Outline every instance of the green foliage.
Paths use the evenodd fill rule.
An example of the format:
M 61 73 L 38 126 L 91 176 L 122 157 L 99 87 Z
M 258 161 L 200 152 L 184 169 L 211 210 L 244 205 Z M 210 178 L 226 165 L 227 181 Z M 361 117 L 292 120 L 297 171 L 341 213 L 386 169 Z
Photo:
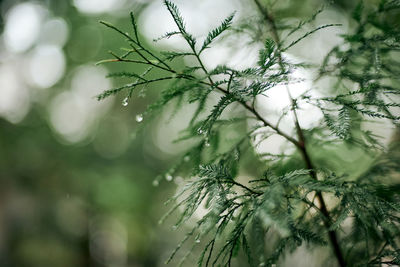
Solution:
M 183 19 L 177 6 L 173 3 L 171 1 L 165 0 L 164 3 L 166 6 L 171 15 L 175 22 L 176 26 L 177 26 L 179 31 L 178 32 L 174 32 L 174 36 L 176 34 L 180 34 L 187 42 L 191 48 L 194 48 L 196 41 L 194 37 L 186 31 L 185 24 Z
M 204 41 L 202 46 L 199 52 L 200 53 L 210 45 L 213 41 L 216 38 L 229 28 L 232 23 L 232 21 L 234 17 L 234 13 L 233 13 L 222 22 L 221 25 L 216 28 L 210 32 L 209 33 Z
M 187 243 L 193 242 L 181 264 L 198 245 L 202 247 L 197 266 L 231 266 L 233 259 L 240 257 L 242 251 L 250 266 L 268 266 L 275 264 L 287 254 L 304 244 L 310 248 L 331 246 L 331 253 L 340 266 L 364 266 L 399 263 L 399 225 L 400 221 L 399 184 L 382 180 L 399 174 L 399 155 L 385 149 L 376 151 L 378 142 L 371 132 L 363 130 L 361 124 L 371 118 L 388 121 L 397 126 L 400 118 L 396 113 L 400 105 L 397 98 L 400 93 L 399 78 L 399 48 L 400 28 L 391 24 L 390 19 L 398 19 L 400 4 L 396 1 L 381 1 L 379 5 L 366 9 L 361 2 L 352 14 L 358 25 L 354 32 L 343 35 L 343 42 L 332 49 L 319 67 L 321 77 L 331 77 L 337 81 L 332 88 L 327 88 L 326 96 L 316 97 L 306 93 L 294 99 L 287 88 L 292 105 L 282 112 L 284 117 L 291 111 L 295 120 L 293 127 L 294 137 L 259 113 L 255 105 L 256 96 L 268 95 L 268 90 L 278 85 L 287 85 L 298 81 L 291 75 L 295 69 L 309 67 L 306 63 L 292 63 L 281 54 L 316 32 L 340 24 L 326 24 L 301 34 L 299 38 L 289 41 L 289 37 L 314 21 L 320 10 L 309 19 L 292 28 L 286 38 L 281 39 L 274 17 L 259 1 L 254 0 L 271 32 L 259 54 L 257 66 L 242 70 L 221 65 L 212 70 L 206 68 L 200 57 L 201 53 L 230 28 L 234 14 L 230 15 L 216 28 L 209 32 L 201 47 L 196 46 L 196 39 L 186 28 L 183 18 L 176 4 L 166 0 L 164 3 L 179 30 L 166 33 L 161 39 L 182 35 L 191 52 L 164 51 L 160 57 L 141 44 L 133 14 L 132 19 L 134 37 L 107 23 L 101 22 L 126 38 L 129 48 L 126 54 L 102 62 L 123 62 L 149 66 L 143 74 L 124 72 L 110 74 L 109 77 L 126 77 L 134 81 L 123 86 L 106 91 L 98 96 L 99 100 L 124 91 L 130 98 L 135 88 L 170 79 L 170 86 L 162 91 L 160 99 L 148 107 L 145 116 L 149 117 L 175 99 L 181 104 L 186 102 L 198 104 L 191 120 L 179 141 L 191 139 L 195 145 L 185 153 L 181 161 L 168 170 L 167 175 L 183 173 L 189 168 L 191 177 L 181 191 L 169 201 L 173 205 L 162 221 L 175 212 L 180 213 L 174 227 L 189 223 L 199 209 L 205 209 L 205 214 L 195 224 L 168 259 L 168 264 Z M 316 165 L 308 145 L 316 140 L 334 145 L 360 146 L 375 155 L 377 164 L 367 167 L 362 174 L 343 173 L 341 169 L 331 169 Z M 257 154 L 254 139 L 265 139 L 273 134 L 281 136 L 296 150 L 289 155 Z M 297 116 L 303 102 L 318 107 L 323 115 L 325 125 L 307 131 L 301 127 Z M 226 131 L 233 131 L 236 124 L 243 128 L 245 119 L 258 121 L 256 125 L 235 141 L 225 140 Z M 197 63 L 180 69 L 172 66 L 170 61 L 191 56 Z M 250 157 L 255 158 L 252 167 L 257 166 L 257 171 L 242 170 L 244 162 Z M 229 116 L 227 108 L 235 105 L 234 109 L 246 112 L 246 117 Z M 265 248 L 263 241 L 266 235 L 277 236 Z M 220 99 L 211 109 L 207 104 L 212 97 Z M 262 156 L 274 156 L 266 162 Z M 250 176 L 239 180 L 239 174 Z M 330 155 L 326 152 L 326 162 Z

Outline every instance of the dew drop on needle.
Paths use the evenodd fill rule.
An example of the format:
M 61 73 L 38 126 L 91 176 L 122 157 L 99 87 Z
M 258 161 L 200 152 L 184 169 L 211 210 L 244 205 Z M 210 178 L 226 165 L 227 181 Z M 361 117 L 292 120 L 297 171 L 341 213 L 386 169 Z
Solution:
M 122 104 L 123 106 L 127 106 L 128 104 L 128 97 L 127 97 L 123 99 Z
M 143 120 L 143 115 L 142 114 L 138 114 L 137 116 L 136 114 L 136 121 L 138 122 L 142 122 Z

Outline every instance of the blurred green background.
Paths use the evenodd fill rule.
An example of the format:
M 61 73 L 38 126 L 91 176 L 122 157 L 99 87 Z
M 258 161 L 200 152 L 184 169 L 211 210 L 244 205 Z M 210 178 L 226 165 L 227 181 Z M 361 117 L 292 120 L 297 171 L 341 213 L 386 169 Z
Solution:
M 139 17 L 140 30 L 150 46 L 152 38 L 159 36 L 172 24 L 164 19 L 166 12 L 160 1 L 138 0 L 50 0 L 35 1 L 2 0 L 0 4 L 0 232 L 0 266 L 161 266 L 182 236 L 182 232 L 172 231 L 169 224 L 158 225 L 158 220 L 167 209 L 163 204 L 182 180 L 175 178 L 175 182 L 161 181 L 157 187 L 151 182 L 167 168 L 185 148 L 171 144 L 182 120 L 176 119 L 171 123 L 166 119 L 160 119 L 147 126 L 145 133 L 136 131 L 141 123 L 135 120 L 157 96 L 157 87 L 142 90 L 126 107 L 121 104 L 125 96 L 119 95 L 98 103 L 93 96 L 119 83 L 105 78 L 108 72 L 122 69 L 134 70 L 131 66 L 121 64 L 95 66 L 95 62 L 109 57 L 108 50 L 117 50 L 125 44 L 115 33 L 99 24 L 97 20 L 106 20 L 129 31 L 128 11 L 133 10 Z M 239 10 L 239 19 L 254 16 L 255 9 L 248 1 L 210 0 L 177 1 L 188 21 L 189 27 L 204 33 L 233 10 Z M 279 3 L 288 21 L 310 16 L 323 1 L 285 1 Z M 356 1 L 337 1 L 321 19 L 320 23 L 332 21 L 349 24 L 348 15 Z M 300 46 L 296 54 L 314 62 L 321 59 L 304 46 Z M 216 58 L 231 57 L 228 52 L 221 50 L 208 61 L 211 66 Z M 335 40 L 325 38 L 321 55 L 334 44 Z M 180 47 L 181 42 L 172 40 L 169 49 Z M 164 41 L 159 46 L 167 45 Z

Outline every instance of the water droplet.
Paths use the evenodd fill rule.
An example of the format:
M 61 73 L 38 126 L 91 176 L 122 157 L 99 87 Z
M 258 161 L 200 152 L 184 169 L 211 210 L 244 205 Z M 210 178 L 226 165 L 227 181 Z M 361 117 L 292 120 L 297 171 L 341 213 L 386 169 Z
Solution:
M 172 228 L 174 230 L 176 230 L 178 227 L 175 225 L 173 225 Z
M 173 180 L 173 176 L 171 174 L 167 174 L 166 173 L 165 178 L 167 181 L 172 181 Z
M 190 160 L 190 155 L 189 157 L 188 155 L 183 158 L 183 159 L 185 162 L 189 162 Z
M 202 241 L 200 239 L 196 239 L 195 241 L 196 243 L 200 243 Z
M 123 99 L 122 104 L 123 106 L 127 106 L 128 104 L 128 97 L 127 97 Z
M 206 147 L 210 147 L 210 144 L 208 139 L 205 140 L 205 145 Z
M 197 131 L 197 133 L 201 135 L 202 133 L 203 135 L 203 131 L 200 127 Z
M 153 186 L 157 187 L 159 185 L 159 181 L 158 180 L 154 180 L 152 183 Z
M 138 122 L 142 122 L 143 120 L 143 115 L 142 114 L 138 114 L 137 116 L 136 114 L 136 121 Z

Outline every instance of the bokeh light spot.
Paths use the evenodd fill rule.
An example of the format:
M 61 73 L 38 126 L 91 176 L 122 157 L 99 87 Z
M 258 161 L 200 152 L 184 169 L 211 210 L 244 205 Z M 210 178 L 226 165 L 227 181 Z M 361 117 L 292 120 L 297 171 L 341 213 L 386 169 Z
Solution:
M 30 98 L 28 88 L 21 84 L 19 78 L 12 65 L 10 66 L 2 66 L 0 69 L 0 116 L 4 117 L 9 121 L 13 123 L 17 123 L 21 121 L 25 116 L 28 112 L 30 107 Z
M 112 103 L 112 98 L 99 102 L 94 98 L 97 94 L 111 87 L 110 81 L 105 78 L 107 72 L 104 68 L 91 66 L 80 66 L 75 70 L 71 83 L 71 90 L 62 92 L 53 99 L 49 109 L 50 115 L 50 121 L 56 133 L 60 135 L 64 139 L 70 143 L 75 143 L 83 140 L 89 135 L 95 124 L 109 109 Z
M 29 3 L 19 4 L 13 7 L 7 14 L 4 32 L 4 41 L 7 48 L 8 49 L 13 52 L 23 52 L 30 48 L 34 43 L 38 37 L 40 30 L 41 22 L 45 12 L 44 8 L 36 4 Z
M 32 83 L 36 86 L 43 88 L 48 88 L 52 86 L 58 82 L 63 76 L 65 69 L 65 57 L 63 52 L 61 48 L 53 45 L 44 45 L 38 47 L 34 50 L 30 60 L 29 69 L 30 76 Z
M 80 12 L 88 14 L 96 14 L 114 11 L 116 9 L 120 7 L 124 4 L 125 0 L 74 0 L 73 3 L 74 5 Z
M 53 18 L 48 20 L 43 24 L 41 32 L 40 41 L 42 43 L 59 46 L 61 47 L 65 45 L 65 44 L 68 39 L 69 32 L 69 28 L 68 25 L 64 19 L 60 18 Z
M 88 113 L 85 106 L 83 101 L 77 96 L 73 93 L 69 92 L 63 92 L 54 99 L 51 104 L 50 109 L 50 121 L 55 131 L 60 134 L 63 138 L 72 143 L 80 141 L 88 134 Z

